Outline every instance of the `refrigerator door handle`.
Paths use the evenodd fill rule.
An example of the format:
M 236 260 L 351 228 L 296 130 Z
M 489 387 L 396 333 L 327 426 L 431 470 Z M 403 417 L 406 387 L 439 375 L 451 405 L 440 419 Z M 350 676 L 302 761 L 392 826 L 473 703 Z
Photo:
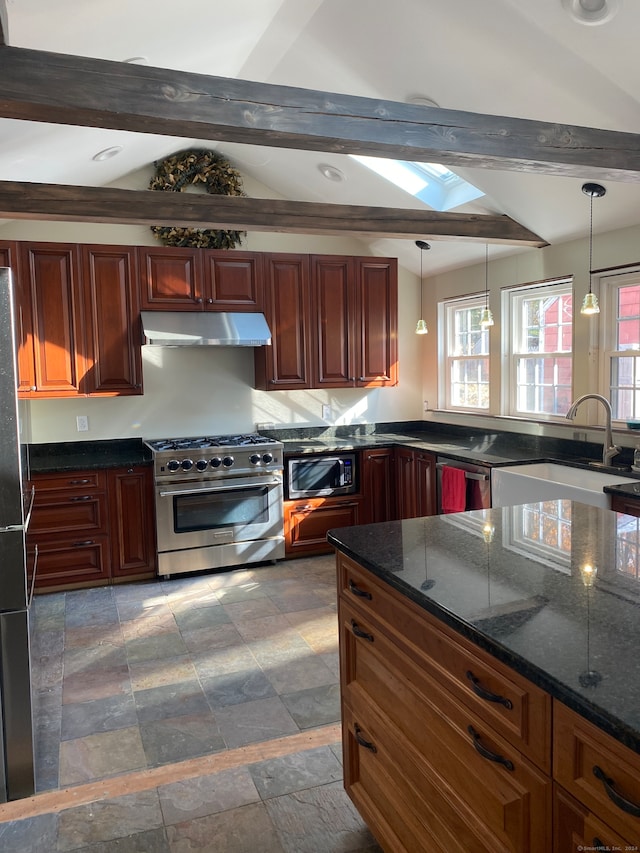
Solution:
M 36 576 L 37 571 L 38 557 L 38 546 L 37 543 L 34 547 L 34 555 L 33 568 L 30 586 L 30 588 L 28 591 L 27 608 L 30 608 L 32 601 L 34 593 Z

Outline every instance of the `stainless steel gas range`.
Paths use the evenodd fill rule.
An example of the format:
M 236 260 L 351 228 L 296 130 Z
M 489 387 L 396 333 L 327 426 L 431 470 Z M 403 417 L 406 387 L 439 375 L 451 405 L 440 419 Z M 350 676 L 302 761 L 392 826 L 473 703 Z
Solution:
M 218 569 L 284 558 L 283 487 L 283 445 L 278 441 L 256 434 L 151 440 L 145 442 L 152 451 L 154 465 L 158 574 L 165 576 L 201 570 Z

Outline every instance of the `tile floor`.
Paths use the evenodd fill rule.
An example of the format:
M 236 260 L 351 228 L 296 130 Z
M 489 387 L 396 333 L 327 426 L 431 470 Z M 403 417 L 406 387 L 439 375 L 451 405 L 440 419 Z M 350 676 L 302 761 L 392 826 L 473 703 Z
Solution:
M 60 850 L 87 853 L 181 853 L 196 851 L 230 853 L 313 853 L 380 850 L 342 789 L 335 574 L 333 555 L 161 581 L 37 596 L 32 607 L 32 645 L 37 767 L 37 796 L 0 807 L 0 849 L 5 853 L 53 853 Z

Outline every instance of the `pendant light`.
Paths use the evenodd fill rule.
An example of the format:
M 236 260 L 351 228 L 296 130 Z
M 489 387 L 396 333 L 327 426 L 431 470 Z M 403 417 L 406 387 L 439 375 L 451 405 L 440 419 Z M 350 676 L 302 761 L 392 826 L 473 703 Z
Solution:
M 592 265 L 593 229 L 593 199 L 603 197 L 607 191 L 602 185 L 594 183 L 584 183 L 581 190 L 590 197 L 590 213 L 589 236 L 589 290 L 585 295 L 581 306 L 580 313 L 584 315 L 589 315 L 598 314 L 600 310 L 597 297 L 592 291 Z
M 480 320 L 480 326 L 484 329 L 494 325 L 494 321 L 493 316 L 488 304 L 488 244 L 486 244 L 485 255 L 485 306 L 482 312 Z
M 428 333 L 428 329 L 426 323 L 423 318 L 423 252 L 431 248 L 430 244 L 422 240 L 416 240 L 415 245 L 421 250 L 420 259 L 420 318 L 417 323 L 415 333 L 419 335 L 424 335 Z

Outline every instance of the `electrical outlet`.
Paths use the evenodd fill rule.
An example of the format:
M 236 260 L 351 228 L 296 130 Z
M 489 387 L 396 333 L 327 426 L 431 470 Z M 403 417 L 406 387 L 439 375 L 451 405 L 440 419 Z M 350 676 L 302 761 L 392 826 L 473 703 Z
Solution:
M 79 432 L 88 431 L 89 429 L 88 416 L 77 416 L 76 420 L 77 426 L 77 431 Z
M 423 410 L 424 412 L 428 412 L 429 410 L 429 405 L 428 400 L 424 400 L 423 403 Z
M 325 420 L 331 420 L 332 413 L 331 410 L 331 406 L 327 404 L 323 404 L 322 407 L 322 418 Z

